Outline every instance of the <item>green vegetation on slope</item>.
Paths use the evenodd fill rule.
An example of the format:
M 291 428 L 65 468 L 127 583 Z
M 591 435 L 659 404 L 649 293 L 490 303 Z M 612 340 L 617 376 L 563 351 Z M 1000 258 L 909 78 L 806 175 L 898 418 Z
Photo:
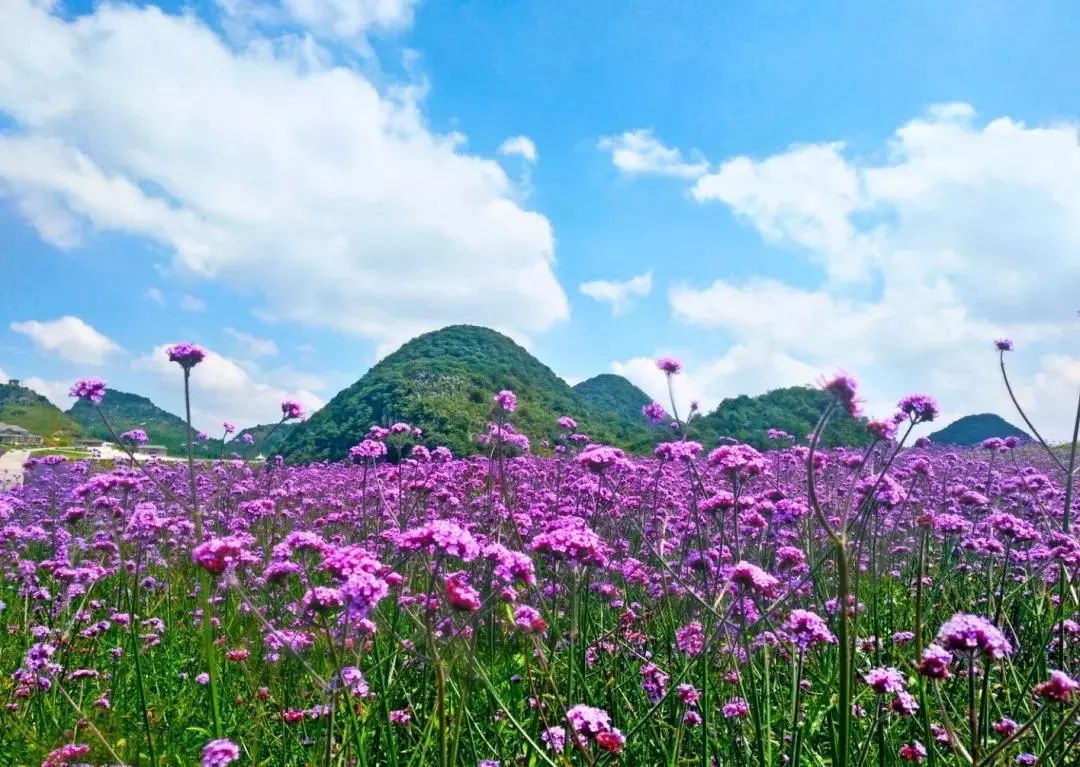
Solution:
M 642 407 L 653 401 L 648 395 L 624 377 L 614 374 L 601 374 L 576 384 L 573 388 L 579 397 L 597 413 L 619 416 L 629 421 L 636 421 L 642 418 Z
M 258 454 L 269 455 L 276 453 L 294 428 L 298 425 L 294 421 L 280 424 L 262 424 L 240 430 L 224 445 L 225 455 L 235 452 L 246 457 Z M 243 438 L 245 434 L 250 434 L 253 440 L 253 444 L 249 446 L 244 443 Z
M 655 442 L 644 423 L 596 414 L 561 378 L 506 336 L 483 327 L 451 326 L 413 339 L 373 367 L 361 379 L 334 397 L 327 405 L 294 430 L 282 446 L 282 453 L 292 461 L 341 460 L 347 456 L 348 448 L 362 440 L 372 424 L 388 425 L 400 420 L 423 428 L 427 445 L 446 445 L 459 456 L 477 451 L 477 438 L 485 429 L 495 392 L 508 388 L 518 395 L 518 407 L 513 417 L 514 425 L 535 442 L 557 434 L 556 419 L 563 414 L 577 419 L 580 430 L 599 440 L 642 450 Z
M 34 434 L 47 438 L 59 432 L 68 438 L 82 433 L 80 425 L 41 395 L 25 387 L 6 384 L 0 384 L 0 422 L 22 427 Z
M 820 389 L 806 386 L 777 389 L 755 397 L 743 395 L 723 400 L 714 411 L 692 422 L 691 436 L 709 447 L 722 437 L 731 437 L 760 449 L 776 447 L 777 443 L 768 439 L 767 432 L 770 427 L 786 431 L 802 443 L 815 426 L 819 417 L 830 401 L 830 395 Z M 869 444 L 870 438 L 863 420 L 842 414 L 833 417 L 823 436 L 823 443 L 830 446 L 843 445 L 855 446 Z
M 147 433 L 150 444 L 165 446 L 170 453 L 181 454 L 186 451 L 187 427 L 183 419 L 158 407 L 146 397 L 108 388 L 100 407 L 118 435 L 132 429 L 142 429 Z M 109 440 L 113 439 L 92 404 L 79 399 L 68 412 L 70 417 L 80 424 L 88 434 L 95 438 Z M 213 439 L 197 448 L 200 454 L 217 455 L 221 444 L 219 439 Z
M 944 428 L 931 434 L 930 438 L 933 443 L 965 446 L 976 445 L 991 437 L 1005 438 L 1013 435 L 1028 443 L 1032 438 L 1023 430 L 1011 424 L 996 414 L 983 413 L 965 416 L 955 421 Z

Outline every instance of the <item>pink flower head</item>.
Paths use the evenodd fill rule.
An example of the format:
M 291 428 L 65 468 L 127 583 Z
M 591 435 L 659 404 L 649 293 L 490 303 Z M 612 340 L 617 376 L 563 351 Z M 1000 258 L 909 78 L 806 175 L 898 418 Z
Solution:
M 927 755 L 927 751 L 920 741 L 916 741 L 904 745 L 900 748 L 899 753 L 900 758 L 906 761 L 917 763 L 921 763 Z
M 567 718 L 574 732 L 581 734 L 594 736 L 611 729 L 611 719 L 607 712 L 602 709 L 593 707 L 583 704 L 577 704 L 567 711 Z
M 823 388 L 836 399 L 849 414 L 855 417 L 859 412 L 859 406 L 857 402 L 857 384 L 854 377 L 841 373 L 823 384 Z
M 227 421 L 223 423 L 223 428 L 225 433 L 230 434 L 234 433 L 236 428 L 234 424 Z
M 997 627 L 986 619 L 973 615 L 956 613 L 939 630 L 938 641 L 945 650 L 958 653 L 981 652 L 991 659 L 997 660 L 1012 654 L 1012 646 Z
M 507 412 L 514 412 L 517 405 L 517 398 L 513 391 L 507 390 L 502 390 L 495 395 L 494 399 L 498 406 Z
M 939 408 L 934 398 L 926 394 L 910 394 L 900 400 L 897 406 L 899 414 L 909 419 L 914 423 L 920 423 L 933 421 L 939 413 Z
M 100 404 L 104 397 L 106 389 L 106 382 L 98 378 L 84 378 L 76 381 L 69 390 L 69 395 L 78 399 L 90 402 L 95 405 Z
M 948 679 L 951 675 L 949 669 L 952 659 L 952 655 L 942 647 L 932 643 L 924 649 L 921 660 L 917 667 L 920 674 L 931 679 Z
M 898 669 L 891 667 L 885 668 L 873 668 L 864 674 L 864 681 L 878 694 L 889 693 L 899 693 L 905 689 L 906 683 L 903 675 Z
M 232 762 L 238 759 L 240 755 L 239 747 L 232 741 L 228 739 L 216 739 L 207 743 L 203 750 L 201 763 L 202 767 L 225 767 Z
M 1080 684 L 1062 671 L 1050 670 L 1050 680 L 1035 685 L 1033 692 L 1036 696 L 1053 700 L 1064 703 L 1069 703 L 1073 692 L 1080 688 Z
M 662 357 L 656 360 L 656 367 L 667 375 L 674 375 L 680 373 L 682 368 L 682 364 L 679 360 L 669 357 Z
M 752 591 L 768 597 L 778 596 L 780 583 L 778 579 L 756 565 L 744 561 L 740 561 L 732 567 L 728 576 L 731 583 L 745 587 Z
M 641 409 L 642 414 L 648 422 L 654 425 L 660 424 L 667 418 L 667 414 L 662 405 L 656 402 L 645 404 Z
M 825 622 L 820 616 L 813 612 L 800 609 L 792 610 L 784 627 L 784 633 L 796 647 L 803 651 L 815 644 L 821 643 L 830 644 L 837 641 Z
M 197 345 L 184 342 L 167 347 L 166 352 L 169 360 L 178 363 L 184 370 L 189 370 L 204 360 L 207 354 L 205 349 Z
M 132 429 L 125 432 L 120 435 L 120 441 L 137 445 L 145 444 L 148 440 L 148 435 L 143 429 Z
M 736 697 L 731 699 L 722 706 L 721 712 L 724 718 L 730 719 L 733 718 L 744 718 L 750 715 L 750 710 L 748 702 L 744 698 Z
M 284 420 L 298 420 L 304 418 L 305 414 L 301 404 L 292 400 L 284 400 L 281 404 L 281 409 Z

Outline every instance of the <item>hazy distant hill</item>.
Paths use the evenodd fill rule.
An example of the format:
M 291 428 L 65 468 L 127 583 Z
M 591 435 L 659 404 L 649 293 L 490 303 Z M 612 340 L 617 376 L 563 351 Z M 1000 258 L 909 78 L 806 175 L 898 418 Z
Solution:
M 976 445 L 991 437 L 1005 438 L 1011 436 L 1016 436 L 1026 442 L 1032 439 L 1025 431 L 1011 424 L 996 414 L 984 413 L 965 416 L 955 421 L 944 428 L 931 434 L 930 438 L 933 443 L 966 446 Z
M 47 437 L 59 432 L 69 437 L 81 434 L 81 426 L 43 396 L 25 387 L 5 383 L 0 385 L 0 422 L 22 427 L 39 436 Z
M 147 433 L 150 444 L 163 445 L 172 453 L 180 454 L 186 451 L 187 427 L 183 419 L 157 406 L 146 397 L 108 388 L 100 407 L 118 435 L 131 429 L 142 429 Z M 83 427 L 84 431 L 95 438 L 111 440 L 109 432 L 90 403 L 79 399 L 67 413 Z M 216 455 L 220 447 L 220 440 L 216 438 L 198 447 L 200 454 Z

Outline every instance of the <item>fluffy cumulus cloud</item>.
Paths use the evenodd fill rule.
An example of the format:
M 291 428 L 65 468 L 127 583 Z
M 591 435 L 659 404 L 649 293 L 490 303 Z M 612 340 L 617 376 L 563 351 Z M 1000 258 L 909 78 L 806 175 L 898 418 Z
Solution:
M 610 304 L 613 316 L 620 316 L 629 311 L 637 298 L 648 296 L 653 289 L 652 270 L 640 275 L 635 276 L 623 281 L 600 280 L 584 282 L 579 285 L 579 292 L 599 302 Z
M 619 135 L 604 137 L 598 142 L 598 148 L 610 153 L 612 162 L 617 169 L 626 175 L 654 175 L 693 178 L 700 177 L 708 171 L 709 165 L 696 151 L 691 153 L 694 161 L 686 161 L 680 150 L 667 147 L 648 128 L 625 132 Z
M 253 365 L 210 351 L 204 361 L 192 370 L 192 419 L 197 428 L 215 433 L 225 420 L 245 425 L 276 422 L 281 416 L 280 403 L 286 399 L 297 400 L 309 414 L 323 405 L 320 397 L 308 389 L 287 385 L 283 382 L 268 378 Z M 164 344 L 132 362 L 134 369 L 150 377 L 149 395 L 155 403 L 172 412 L 183 413 L 183 399 L 180 367 L 168 360 L 166 350 L 170 344 Z
M 92 13 L 68 19 L 32 0 L 10 0 L 0 30 L 0 111 L 17 126 L 0 137 L 0 188 L 44 238 L 61 247 L 74 247 L 98 231 L 122 232 L 167 248 L 180 271 L 253 289 L 264 298 L 263 316 L 337 329 L 381 342 L 453 322 L 475 322 L 527 333 L 542 330 L 568 317 L 568 301 L 554 273 L 554 237 L 548 219 L 522 206 L 515 186 L 495 160 L 469 152 L 460 133 L 441 134 L 429 127 L 422 113 L 424 87 L 413 83 L 377 84 L 356 70 L 337 65 L 310 44 L 251 34 L 241 45 L 225 40 L 191 14 L 172 15 L 155 8 L 102 3 Z M 369 27 L 408 24 L 413 3 L 391 1 L 292 0 L 283 5 L 299 21 L 343 34 Z
M 818 285 L 792 284 L 764 276 L 771 265 L 762 261 L 761 275 L 716 280 L 710 284 L 675 284 L 668 295 L 674 316 L 689 326 L 730 338 L 732 346 L 723 358 L 689 366 L 685 385 L 712 405 L 721 396 L 813 381 L 810 373 L 848 367 L 862 378 L 868 411 L 887 414 L 898 396 L 915 389 L 937 394 L 947 417 L 989 410 L 1015 418 L 1001 385 L 990 341 L 999 336 L 1015 337 L 1019 350 L 1008 358 L 1020 380 L 1021 397 L 1054 438 L 1066 438 L 1080 385 L 1076 295 L 1080 295 L 1080 133 L 1075 123 L 1033 126 L 1005 117 L 981 121 L 968 104 L 938 106 L 899 127 L 875 161 L 855 157 L 840 143 L 793 146 L 770 157 L 732 157 L 693 181 L 689 192 L 700 204 L 722 204 L 755 229 L 766 243 L 804 256 L 822 269 Z M 620 364 L 642 385 L 649 383 L 640 360 Z
M 10 323 L 11 329 L 30 338 L 37 348 L 74 364 L 97 365 L 105 364 L 111 355 L 120 350 L 120 346 L 115 342 L 76 316 L 65 316 L 51 321 L 39 321 L 33 320 Z

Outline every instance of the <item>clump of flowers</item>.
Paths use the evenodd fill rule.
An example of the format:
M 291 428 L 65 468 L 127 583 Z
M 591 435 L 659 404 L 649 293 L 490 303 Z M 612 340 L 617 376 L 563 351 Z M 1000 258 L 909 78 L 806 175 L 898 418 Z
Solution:
M 76 381 L 72 386 L 69 392 L 70 396 L 97 405 L 103 401 L 107 385 L 105 381 L 99 378 L 84 378 Z
M 186 370 L 189 370 L 201 362 L 206 358 L 207 354 L 206 350 L 200 346 L 186 342 L 181 342 L 168 347 L 166 351 L 169 360 L 178 364 Z

